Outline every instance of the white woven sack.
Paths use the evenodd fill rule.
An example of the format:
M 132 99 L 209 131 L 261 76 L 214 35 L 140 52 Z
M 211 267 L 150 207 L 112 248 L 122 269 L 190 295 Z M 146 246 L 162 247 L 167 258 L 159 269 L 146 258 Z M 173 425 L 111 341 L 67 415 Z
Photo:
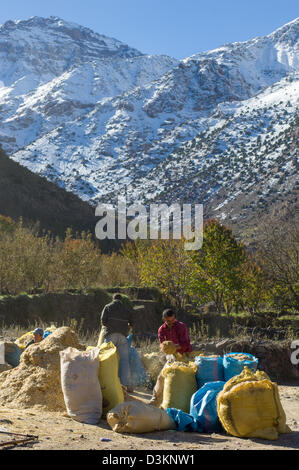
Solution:
M 89 351 L 79 351 L 74 348 L 70 347 L 60 352 L 61 376 L 61 384 L 68 415 L 77 421 L 89 424 L 97 424 L 102 415 L 102 394 L 98 377 L 99 363 L 99 349 L 95 348 Z

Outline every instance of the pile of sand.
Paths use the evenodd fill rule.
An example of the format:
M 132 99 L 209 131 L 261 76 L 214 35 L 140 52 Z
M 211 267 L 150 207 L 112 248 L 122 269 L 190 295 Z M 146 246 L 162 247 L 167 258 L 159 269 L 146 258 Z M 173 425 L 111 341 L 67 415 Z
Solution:
M 61 386 L 60 369 L 60 359 L 59 352 L 69 347 L 73 347 L 80 350 L 85 350 L 85 346 L 80 344 L 76 333 L 68 327 L 63 327 L 58 329 L 40 343 L 32 345 L 22 353 L 19 366 L 11 370 L 4 372 L 0 375 L 0 406 L 4 406 L 10 408 L 29 408 L 36 407 L 51 411 L 55 411 L 66 410 Z

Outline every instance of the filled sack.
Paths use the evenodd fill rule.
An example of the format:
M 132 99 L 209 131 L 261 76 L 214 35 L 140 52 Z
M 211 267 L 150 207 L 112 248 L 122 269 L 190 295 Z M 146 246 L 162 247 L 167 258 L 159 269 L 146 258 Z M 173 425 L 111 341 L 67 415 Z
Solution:
M 99 366 L 99 359 L 98 361 L 99 351 L 97 348 L 87 351 L 80 351 L 74 348 L 70 347 L 60 352 L 61 378 L 61 382 L 64 399 L 68 415 L 77 421 L 89 424 L 97 424 L 102 415 L 102 393 L 98 378 Z
M 197 423 L 197 431 L 207 433 L 220 432 L 222 428 L 220 421 L 218 417 L 217 408 L 217 395 L 223 388 L 226 382 L 222 381 L 217 381 L 215 382 L 209 382 L 205 384 L 192 396 L 190 404 L 190 415 L 193 416 Z
M 198 388 L 201 388 L 205 383 L 209 382 L 220 381 L 224 381 L 224 377 L 223 358 L 217 355 L 213 355 L 211 356 L 197 356 L 195 359 L 195 363 L 197 367 L 196 377 Z
M 16 345 L 23 350 L 25 350 L 27 343 L 34 339 L 34 333 L 33 335 L 34 330 L 27 332 L 18 338 L 15 342 Z
M 182 410 L 179 410 L 175 408 L 168 408 L 166 411 L 169 416 L 173 419 L 176 425 L 177 429 L 177 431 L 194 432 L 200 432 L 198 428 L 198 424 L 196 420 L 191 414 L 183 412 Z
M 240 374 L 243 370 L 245 366 L 255 372 L 257 370 L 258 360 L 256 357 L 248 353 L 238 352 L 231 352 L 223 356 L 223 360 L 224 380 L 227 381 L 233 377 Z
M 156 431 L 161 431 L 170 429 L 175 430 L 176 426 L 172 418 L 163 410 L 154 406 L 140 402 L 134 401 L 128 401 L 130 402 L 125 402 L 112 409 L 107 415 L 107 421 L 113 431 L 120 433 L 144 433 Z
M 99 368 L 98 379 L 101 387 L 103 403 L 102 417 L 105 417 L 107 412 L 119 404 L 124 402 L 124 395 L 118 374 L 119 361 L 119 357 L 116 346 L 111 342 L 105 343 L 104 341 L 99 348 L 88 347 L 87 350 L 98 349 Z
M 169 355 L 169 354 L 171 355 L 176 353 L 176 348 L 173 342 L 171 341 L 163 341 L 161 345 L 161 350 L 164 354 Z
M 261 438 L 263 439 L 274 440 L 278 438 L 279 433 L 287 433 L 291 431 L 286 424 L 286 417 L 280 401 L 277 384 L 272 382 L 265 372 L 260 371 L 254 372 L 245 366 L 241 374 L 230 379 L 225 385 L 223 389 L 217 396 L 217 412 L 222 425 L 227 432 L 232 435 L 238 437 Z
M 134 387 L 144 385 L 147 381 L 148 380 L 147 373 L 142 363 L 139 355 L 136 349 L 132 346 L 130 346 L 129 351 L 129 362 L 131 374 L 131 386 Z
M 5 362 L 10 365 L 14 368 L 18 366 L 20 362 L 21 355 L 23 351 L 18 345 L 13 342 L 4 342 L 4 354 Z
M 168 408 L 175 408 L 187 413 L 189 413 L 190 407 L 190 399 L 197 389 L 196 376 L 195 376 L 197 369 L 196 365 L 192 362 L 186 363 L 174 362 L 166 365 L 162 371 L 162 376 L 164 377 L 163 402 L 162 400 L 161 408 L 165 410 Z

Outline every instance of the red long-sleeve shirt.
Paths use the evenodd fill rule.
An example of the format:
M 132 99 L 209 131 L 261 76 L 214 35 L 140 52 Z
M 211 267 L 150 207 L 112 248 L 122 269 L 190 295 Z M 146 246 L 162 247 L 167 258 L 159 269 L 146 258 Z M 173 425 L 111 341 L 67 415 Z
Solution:
M 160 343 L 167 341 L 171 341 L 175 344 L 179 345 L 182 347 L 177 351 L 182 354 L 186 352 L 191 352 L 192 350 L 187 326 L 183 323 L 176 320 L 170 329 L 165 322 L 158 330 L 158 336 Z

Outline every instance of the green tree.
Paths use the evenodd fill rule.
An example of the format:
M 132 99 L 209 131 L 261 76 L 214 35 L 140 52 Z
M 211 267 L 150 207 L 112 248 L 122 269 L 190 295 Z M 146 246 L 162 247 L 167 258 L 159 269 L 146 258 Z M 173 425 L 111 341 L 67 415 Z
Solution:
M 228 313 L 232 310 L 233 306 L 237 305 L 241 296 L 242 290 L 244 283 L 244 274 L 242 268 L 246 258 L 246 254 L 243 244 L 237 241 L 233 235 L 231 229 L 221 225 L 218 221 L 210 220 L 204 225 L 203 244 L 201 249 L 193 253 L 192 258 L 194 264 L 195 270 L 190 281 L 190 285 L 189 289 L 190 295 L 200 303 L 205 302 L 214 301 L 219 314 L 224 309 Z

